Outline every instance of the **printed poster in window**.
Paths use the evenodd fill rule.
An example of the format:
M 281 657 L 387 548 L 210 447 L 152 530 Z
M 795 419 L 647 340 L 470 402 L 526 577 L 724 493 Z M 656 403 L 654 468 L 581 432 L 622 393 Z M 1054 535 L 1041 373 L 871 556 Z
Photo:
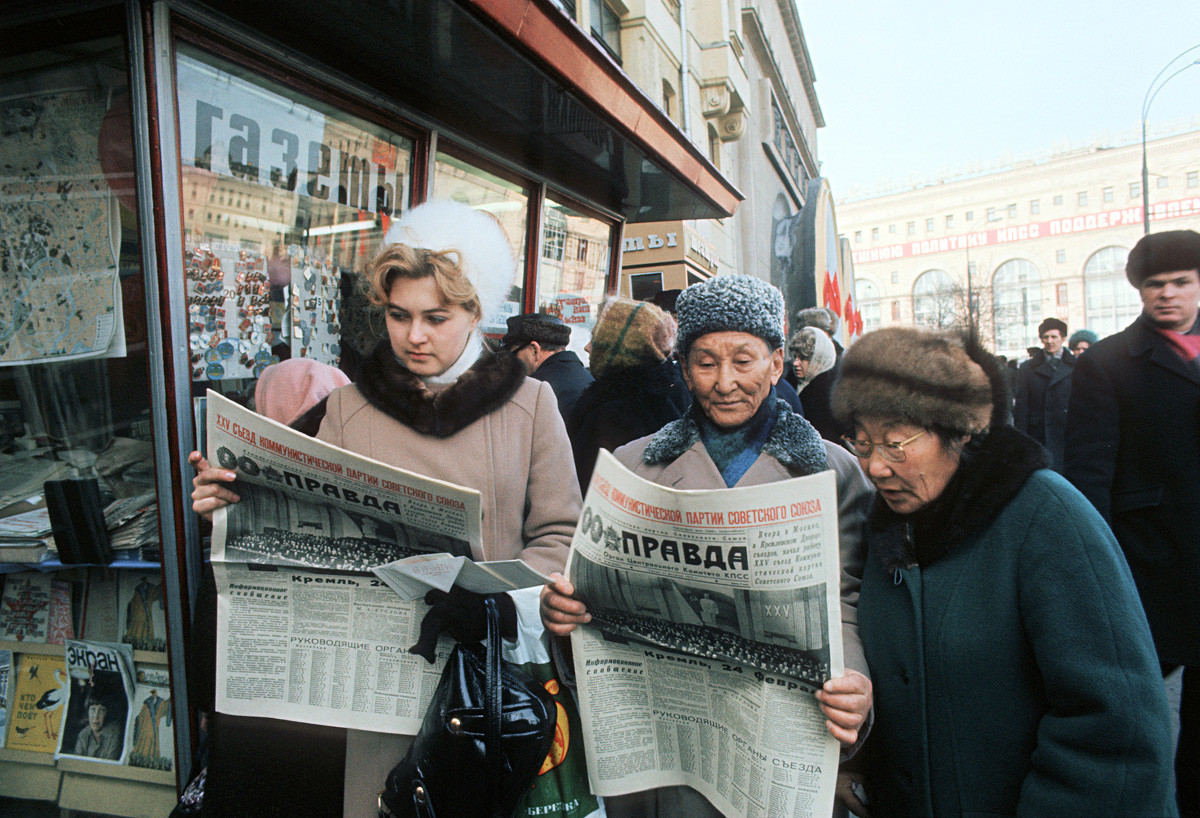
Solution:
M 65 644 L 66 668 L 69 679 L 69 689 L 56 757 L 71 756 L 107 763 L 123 764 L 128 758 L 133 694 L 133 654 L 129 645 L 71 640 Z
M 173 767 L 174 753 L 174 736 L 172 726 L 171 690 L 169 673 L 166 667 L 138 664 L 135 671 L 135 679 L 132 742 L 128 763 L 133 766 L 170 771 Z
M 47 753 L 54 753 L 58 743 L 63 712 L 69 689 L 65 661 L 62 656 L 31 654 L 17 654 L 14 690 L 6 743 L 8 749 Z
M 119 575 L 118 612 L 120 616 L 120 641 L 130 645 L 136 650 L 144 650 L 162 652 L 166 650 L 166 634 L 164 602 L 160 574 L 152 571 L 122 571 Z
M 0 165 L 4 170 L 0 186 L 0 366 L 70 359 L 125 356 L 125 349 L 118 265 L 120 226 L 117 200 L 107 183 L 99 162 L 99 134 L 110 99 L 90 90 L 36 91 L 9 95 L 0 87 Z M 62 80 L 58 76 L 35 77 L 25 77 L 23 88 Z
M 52 588 L 52 580 L 50 575 L 32 571 L 5 574 L 3 595 L 0 599 L 0 640 L 39 642 L 46 642 L 48 637 Z

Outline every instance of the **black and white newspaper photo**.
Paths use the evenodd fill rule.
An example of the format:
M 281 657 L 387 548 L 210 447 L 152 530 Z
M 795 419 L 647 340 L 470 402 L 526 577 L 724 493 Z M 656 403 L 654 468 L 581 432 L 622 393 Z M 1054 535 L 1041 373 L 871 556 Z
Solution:
M 677 491 L 641 480 L 602 450 L 586 496 L 566 571 L 593 620 L 571 634 L 591 785 L 599 795 L 617 795 L 668 785 L 687 785 L 699 791 L 727 816 L 828 816 L 831 812 L 840 745 L 825 730 L 825 719 L 812 694 L 826 680 L 843 672 L 836 489 L 832 471 L 759 486 L 713 491 Z
M 239 474 L 233 487 L 241 499 L 214 514 L 212 558 L 218 593 L 217 711 L 227 714 L 268 717 L 368 730 L 415 734 L 440 674 L 444 650 L 434 666 L 406 650 L 417 641 L 426 604 L 402 599 L 370 570 L 412 555 L 440 552 L 467 556 L 481 535 L 479 492 L 391 467 L 313 439 L 208 392 L 206 435 L 210 460 Z

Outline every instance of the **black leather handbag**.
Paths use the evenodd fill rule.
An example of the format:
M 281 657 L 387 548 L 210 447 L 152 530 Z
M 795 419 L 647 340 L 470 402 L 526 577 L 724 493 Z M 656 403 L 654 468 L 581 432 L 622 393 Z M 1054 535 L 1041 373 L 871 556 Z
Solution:
M 456 818 L 460 816 L 486 816 L 490 818 L 512 818 L 546 758 L 554 737 L 557 713 L 553 698 L 539 683 L 502 658 L 497 604 L 490 598 L 485 601 L 488 621 L 486 645 L 458 643 L 451 653 L 412 747 L 389 774 L 379 798 L 380 818 Z

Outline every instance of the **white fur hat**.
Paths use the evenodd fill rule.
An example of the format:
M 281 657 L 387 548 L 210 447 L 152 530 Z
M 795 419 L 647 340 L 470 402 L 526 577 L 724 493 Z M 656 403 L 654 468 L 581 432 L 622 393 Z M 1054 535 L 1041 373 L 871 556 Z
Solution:
M 406 212 L 391 225 L 384 238 L 384 246 L 400 243 L 416 248 L 442 252 L 451 250 L 457 251 L 462 269 L 477 291 L 485 320 L 505 300 L 513 285 L 516 274 L 516 257 L 499 221 L 489 213 L 454 201 L 436 200 L 419 205 Z

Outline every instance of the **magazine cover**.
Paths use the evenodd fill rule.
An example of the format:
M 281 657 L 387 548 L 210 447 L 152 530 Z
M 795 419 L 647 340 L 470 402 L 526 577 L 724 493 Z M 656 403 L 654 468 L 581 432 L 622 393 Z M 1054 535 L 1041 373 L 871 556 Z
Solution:
M 13 674 L 12 661 L 13 657 L 10 650 L 0 650 L 0 749 L 5 746 L 12 696 Z
M 169 671 L 164 667 L 138 664 L 135 673 L 134 709 L 132 743 L 128 763 L 133 766 L 170 771 L 173 767 L 174 753 L 174 737 L 172 727 L 171 691 Z
M 64 657 L 18 653 L 6 744 L 6 748 L 36 752 L 53 753 L 58 743 L 63 711 L 69 688 Z
M 133 649 L 162 652 L 166 650 L 166 629 L 164 604 L 160 574 L 155 571 L 120 571 L 118 577 L 118 611 L 120 618 L 120 641 L 131 645 Z
M 56 757 L 69 756 L 92 759 L 106 763 L 125 763 L 128 755 L 133 691 L 132 648 L 125 644 L 87 642 L 71 640 L 65 644 L 66 667 L 70 685 Z
M 67 581 L 56 579 L 51 580 L 50 600 L 48 605 L 47 644 L 64 644 L 68 640 L 75 638 L 73 619 L 73 584 Z
M 17 641 L 46 642 L 48 636 L 52 578 L 48 574 L 32 571 L 5 574 L 3 595 L 0 599 L 0 640 Z

